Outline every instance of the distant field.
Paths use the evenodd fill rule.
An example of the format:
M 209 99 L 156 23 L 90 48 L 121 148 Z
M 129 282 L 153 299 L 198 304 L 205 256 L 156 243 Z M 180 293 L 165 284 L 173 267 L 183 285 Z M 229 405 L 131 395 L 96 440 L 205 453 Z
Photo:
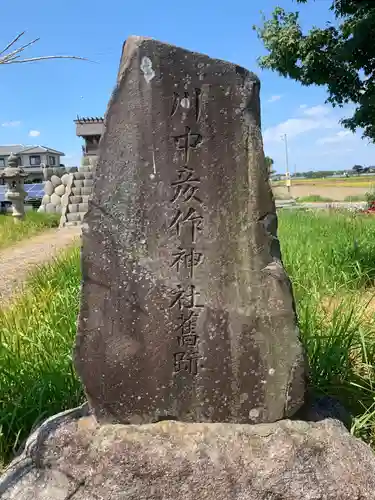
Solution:
M 363 176 L 349 177 L 347 178 L 343 177 L 333 178 L 331 177 L 315 179 L 292 179 L 292 185 L 298 186 L 303 185 L 331 186 L 336 187 L 342 186 L 347 187 L 366 187 L 372 184 L 375 186 L 375 174 L 370 176 Z M 271 183 L 275 186 L 285 186 L 285 181 L 275 181 Z
M 318 197 L 330 199 L 334 201 L 346 201 L 353 196 L 355 202 L 365 198 L 366 192 L 375 191 L 375 176 L 359 177 L 339 178 L 302 179 L 292 179 L 289 193 L 284 181 L 277 181 L 271 183 L 274 194 L 276 198 L 284 199 L 289 197 L 298 198 Z

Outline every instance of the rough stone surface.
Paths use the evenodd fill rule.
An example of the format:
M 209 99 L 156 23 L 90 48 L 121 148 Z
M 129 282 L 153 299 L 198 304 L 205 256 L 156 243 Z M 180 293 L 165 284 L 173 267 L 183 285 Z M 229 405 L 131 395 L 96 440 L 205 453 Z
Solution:
M 51 181 L 49 181 L 49 180 L 45 182 L 44 187 L 45 194 L 51 196 L 54 192 L 54 186 Z
M 52 175 L 51 178 L 51 182 L 55 188 L 56 187 L 59 186 L 62 182 L 60 177 L 57 175 Z
M 47 194 L 43 196 L 41 203 L 41 205 L 45 205 L 51 202 L 51 198 L 49 194 L 48 196 Z
M 61 176 L 61 181 L 64 186 L 67 186 L 68 184 L 69 178 L 69 174 L 67 173 L 65 174 L 63 174 L 62 178 Z
M 88 210 L 88 204 L 86 203 L 79 203 L 78 205 L 78 209 L 80 213 L 86 213 Z
M 282 265 L 277 234 L 277 220 L 265 165 L 260 126 L 259 81 L 255 75 L 240 67 L 152 40 L 133 37 L 124 46 L 117 87 L 110 102 L 96 170 L 94 192 L 83 233 L 83 285 L 76 353 L 76 365 L 84 383 L 90 403 L 101 421 L 119 421 L 123 423 L 145 423 L 167 418 L 192 421 L 255 423 L 275 421 L 292 414 L 302 405 L 304 396 L 304 358 L 298 332 L 290 283 Z
M 48 213 L 56 213 L 56 207 L 53 203 L 49 203 L 45 205 L 45 211 Z
M 60 226 L 63 227 L 69 222 L 74 222 L 78 224 L 82 221 L 88 208 L 87 204 L 92 192 L 92 187 L 89 187 L 85 192 L 85 200 L 82 199 L 81 193 L 86 181 L 86 175 L 92 175 L 91 171 L 88 173 L 81 170 L 72 173 L 66 181 L 65 194 L 61 197 L 63 198 L 61 202 L 64 208 L 61 210 L 62 216 L 60 220 Z M 78 214 L 73 217 L 74 221 L 66 215 L 70 213 Z M 88 184 L 93 182 L 91 179 Z
M 71 213 L 75 213 L 79 212 L 79 204 L 69 204 L 68 207 L 68 212 Z
M 230 424 L 189 424 L 169 421 L 141 426 L 104 425 L 99 427 L 94 418 L 89 415 L 86 406 L 57 416 L 45 422 L 29 439 L 23 454 L 12 463 L 0 481 L 0 496 L 2 500 L 143 500 L 166 499 L 194 500 L 200 498 L 214 500 L 373 500 L 375 488 L 375 456 L 368 446 L 351 436 L 339 422 L 330 420 L 310 424 L 300 421 L 287 420 L 271 424 L 250 425 Z
M 83 195 L 91 195 L 93 190 L 92 186 L 90 187 L 84 187 L 80 188 L 80 194 Z
M 70 196 L 69 198 L 70 204 L 74 205 L 78 204 L 82 202 L 82 196 Z
M 60 185 L 56 187 L 54 193 L 55 191 L 55 194 L 59 196 L 63 196 L 65 194 L 66 188 L 64 184 L 60 184 Z
M 79 222 L 81 220 L 80 215 L 79 213 L 67 213 L 66 216 L 67 221 L 70 222 Z
M 51 203 L 55 205 L 56 206 L 61 205 L 61 197 L 59 196 L 55 193 L 51 195 Z
M 63 206 L 67 206 L 69 203 L 69 196 L 67 193 L 65 194 L 61 197 L 61 203 Z

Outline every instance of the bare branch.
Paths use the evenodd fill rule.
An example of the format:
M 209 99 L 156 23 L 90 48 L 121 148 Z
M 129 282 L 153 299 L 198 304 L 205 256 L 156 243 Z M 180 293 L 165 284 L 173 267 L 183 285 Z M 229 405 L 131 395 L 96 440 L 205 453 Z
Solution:
M 0 58 L 0 62 L 3 59 L 10 59 L 18 58 L 17 54 L 18 54 L 24 51 L 25 49 L 26 48 L 32 45 L 36 42 L 40 40 L 39 38 L 36 39 L 20 47 Z
M 0 64 L 11 64 L 20 63 L 33 62 L 42 60 L 57 59 L 71 59 L 76 60 L 89 61 L 89 59 L 76 56 L 65 56 L 61 55 L 63 56 L 43 56 L 39 57 L 16 60 L 19 56 L 13 59 L 9 62 L 2 62 L 1 58 L 0 60 Z
M 0 65 L 33 62 L 45 60 L 56 59 L 67 59 L 88 61 L 88 59 L 82 57 L 76 56 L 63 55 L 59 56 L 42 56 L 24 59 L 20 59 L 20 55 L 27 48 L 34 44 L 41 39 L 37 38 L 8 53 L 6 51 L 13 47 L 16 42 L 26 33 L 22 32 L 7 45 L 0 53 Z
M 17 42 L 25 33 L 25 31 L 16 36 L 16 38 L 11 41 L 0 53 L 1 56 L 4 52 L 5 52 Z
M 26 48 L 32 45 L 41 39 L 39 38 L 37 38 L 32 41 L 16 49 L 12 52 L 8 53 L 7 56 L 11 56 L 12 54 L 16 54 L 25 50 L 25 48 Z

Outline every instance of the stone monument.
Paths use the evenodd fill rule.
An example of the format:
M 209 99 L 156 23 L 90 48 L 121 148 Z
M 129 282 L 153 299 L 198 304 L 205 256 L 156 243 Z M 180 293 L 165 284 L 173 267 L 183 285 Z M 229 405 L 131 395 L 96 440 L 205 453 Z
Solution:
M 93 195 L 83 228 L 81 307 L 75 353 L 76 367 L 84 383 L 89 402 L 99 422 L 148 423 L 166 419 L 176 419 L 188 422 L 224 422 L 247 423 L 273 422 L 293 415 L 303 404 L 305 388 L 305 362 L 297 325 L 291 286 L 282 264 L 277 233 L 277 220 L 265 163 L 260 125 L 259 80 L 254 74 L 236 65 L 146 38 L 132 37 L 124 45 L 117 85 L 107 110 L 104 134 L 101 141 Z
M 8 167 L 0 174 L 0 178 L 7 184 L 7 190 L 5 194 L 5 200 L 12 202 L 12 214 L 15 222 L 23 219 L 25 215 L 24 201 L 27 195 L 26 191 L 24 189 L 24 178 L 26 178 L 28 174 L 22 168 L 18 166 L 18 160 L 15 155 L 11 154 L 8 159 Z

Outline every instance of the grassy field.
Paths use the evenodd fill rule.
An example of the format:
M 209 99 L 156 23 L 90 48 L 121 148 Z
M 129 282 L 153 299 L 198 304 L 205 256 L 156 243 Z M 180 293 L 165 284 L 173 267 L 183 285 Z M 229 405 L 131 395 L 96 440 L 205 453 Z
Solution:
M 292 197 L 300 199 L 319 198 L 335 201 L 366 201 L 366 192 L 373 192 L 375 188 L 375 176 L 357 176 L 359 177 L 338 178 L 300 179 L 292 179 L 289 192 L 284 181 L 275 181 L 271 183 L 274 194 L 277 199 L 283 199 Z
M 16 223 L 11 215 L 0 215 L 0 250 L 10 246 L 20 241 L 28 238 L 48 228 L 54 227 L 58 227 L 59 221 L 59 217 L 54 214 L 44 214 L 32 211 L 26 213 L 25 219 Z
M 303 340 L 307 350 L 311 369 L 311 387 L 318 393 L 331 395 L 339 398 L 355 416 L 352 432 L 375 447 L 375 323 L 373 293 L 375 289 L 375 217 L 352 215 L 286 211 L 280 213 L 280 234 L 285 264 L 293 282 Z M 62 255 L 54 265 L 46 266 L 32 278 L 27 292 L 12 309 L 0 313 L 0 461 L 7 462 L 35 425 L 50 415 L 78 404 L 83 400 L 83 393 L 72 366 L 71 352 L 76 326 L 80 277 L 78 249 Z
M 326 203 L 334 201 L 331 198 L 323 197 L 319 195 L 311 195 L 309 196 L 301 197 L 296 199 L 297 202 L 302 203 L 320 202 L 324 202 Z
M 311 178 L 307 179 L 301 179 L 297 177 L 292 179 L 292 184 L 297 185 L 337 186 L 342 187 L 364 187 L 375 185 L 375 175 L 370 175 L 366 176 L 339 177 L 316 178 L 316 179 Z M 285 181 L 281 180 L 279 181 L 274 181 L 273 185 L 277 186 L 281 186 L 285 185 Z

